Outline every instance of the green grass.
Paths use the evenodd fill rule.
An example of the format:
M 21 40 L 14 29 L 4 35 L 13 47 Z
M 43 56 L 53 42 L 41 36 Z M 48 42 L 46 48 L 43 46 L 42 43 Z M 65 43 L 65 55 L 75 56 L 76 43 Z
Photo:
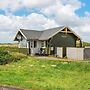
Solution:
M 0 50 L 7 51 L 11 53 L 12 52 L 19 52 L 19 48 L 17 47 L 5 46 L 1 45 L 3 46 L 0 46 Z
M 5 65 L 1 65 L 0 68 L 0 85 L 8 85 L 15 86 L 27 89 L 36 90 L 90 90 L 90 62 L 73 62 L 65 63 L 67 62 L 54 61 L 40 60 L 33 57 L 28 57 L 27 59 L 23 59 L 17 62 L 15 62 Z

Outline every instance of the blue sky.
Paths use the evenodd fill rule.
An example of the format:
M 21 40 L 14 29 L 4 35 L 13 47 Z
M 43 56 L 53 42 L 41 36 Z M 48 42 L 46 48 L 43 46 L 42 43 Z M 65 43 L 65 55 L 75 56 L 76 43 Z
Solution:
M 85 14 L 85 12 L 90 12 L 90 0 L 79 0 L 86 5 L 83 6 L 83 7 L 76 11 L 76 13 L 80 16 L 84 16 Z
M 90 29 L 89 31 L 90 25 L 90 0 L 43 0 L 45 1 L 41 0 L 0 0 L 0 34 L 1 32 L 0 39 L 0 43 L 14 42 L 13 41 L 15 35 L 20 28 L 29 29 L 34 29 L 41 30 L 45 29 L 50 28 L 61 26 L 63 25 L 71 27 L 82 39 L 84 41 L 90 42 L 90 38 L 89 40 L 90 34 Z

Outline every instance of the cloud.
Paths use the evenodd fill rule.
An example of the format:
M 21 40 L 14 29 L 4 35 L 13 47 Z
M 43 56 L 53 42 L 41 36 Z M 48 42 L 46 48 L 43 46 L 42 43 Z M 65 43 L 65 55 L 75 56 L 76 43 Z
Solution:
M 79 9 L 83 7 L 85 4 L 80 2 L 80 0 L 16 0 L 1 0 L 0 3 L 0 8 L 4 10 L 7 13 L 4 15 L 0 15 L 0 33 L 2 33 L 0 37 L 1 41 L 3 40 L 7 41 L 6 40 L 10 41 L 9 40 L 13 41 L 13 39 L 16 33 L 20 28 L 29 29 L 36 29 L 40 30 L 43 29 L 52 28 L 54 27 L 63 25 L 71 27 L 74 31 L 80 35 L 82 39 L 90 42 L 90 40 L 86 37 L 88 36 L 89 38 L 90 29 L 89 31 L 90 25 L 90 13 L 86 11 L 85 12 L 85 16 L 83 17 L 78 16 L 75 12 Z M 26 16 L 17 16 L 13 15 L 13 11 L 14 12 L 20 9 L 24 7 L 30 10 L 33 8 L 33 9 L 38 8 L 40 9 L 39 12 L 30 13 Z M 5 36 L 7 37 L 2 37 Z
M 56 21 L 57 22 L 62 25 L 71 25 L 69 26 L 73 25 L 74 26 L 82 24 L 82 22 L 79 16 L 77 15 L 76 15 L 75 11 L 77 10 L 77 6 L 79 8 L 83 5 L 77 0 L 74 0 L 75 2 L 73 3 L 72 0 L 67 0 L 69 1 L 65 0 L 62 0 L 62 2 L 58 0 L 55 4 L 45 8 L 43 8 L 41 12 L 49 17 L 54 18 Z M 77 3 L 75 3 L 76 1 L 77 1 Z
M 2 41 L 7 41 L 5 40 L 10 41 L 8 40 L 12 41 L 13 41 L 14 37 L 16 33 L 20 28 L 29 29 L 38 29 L 39 30 L 47 28 L 56 26 L 56 25 L 55 21 L 47 18 L 43 15 L 41 14 L 33 13 L 27 16 L 19 17 L 21 16 L 13 16 L 15 15 L 10 16 L 0 15 L 0 33 L 1 33 L 0 37 L 1 41 L 4 40 Z M 3 37 L 4 36 L 6 37 Z
M 7 12 L 14 12 L 19 9 L 23 7 L 30 8 L 41 8 L 46 7 L 50 5 L 55 4 L 53 3 L 57 1 L 55 0 L 43 0 L 45 1 L 41 0 L 1 0 L 0 3 L 0 8 L 5 10 Z
M 13 42 L 13 39 L 15 34 L 10 32 L 6 32 L 2 31 L 4 32 L 0 32 L 1 36 L 0 34 L 0 43 L 8 43 Z
M 47 22 L 43 25 L 44 29 L 52 28 L 57 27 L 58 27 L 58 25 L 55 20 L 49 19 L 47 19 Z
M 46 7 L 50 5 L 55 4 L 53 3 L 57 1 L 55 0 L 23 0 L 22 2 L 24 6 L 32 8 L 38 7 L 43 8 L 41 7 Z
M 87 34 L 89 38 L 89 35 L 87 33 L 89 32 L 90 34 L 90 29 L 89 31 L 90 25 L 89 27 L 90 21 L 90 13 L 89 12 L 85 12 L 85 16 L 83 17 L 78 16 L 75 12 L 80 8 L 83 8 L 81 7 L 85 5 L 85 4 L 80 2 L 79 0 L 72 0 L 74 1 L 70 0 L 62 0 L 60 1 L 58 0 L 55 4 L 42 9 L 41 11 L 44 15 L 48 16 L 48 18 L 54 19 L 57 24 L 59 25 L 63 25 L 71 27 L 74 31 L 80 35 L 83 40 L 89 41 L 90 43 L 90 41 L 87 37 L 87 40 L 86 39 Z

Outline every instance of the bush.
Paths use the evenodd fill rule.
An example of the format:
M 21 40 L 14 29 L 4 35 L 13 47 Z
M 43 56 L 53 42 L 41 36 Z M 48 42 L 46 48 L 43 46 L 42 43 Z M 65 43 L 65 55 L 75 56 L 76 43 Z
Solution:
M 23 58 L 26 58 L 27 56 L 23 54 L 17 52 L 13 52 L 11 53 L 7 51 L 1 50 L 0 51 L 0 65 L 4 65 L 10 63 L 11 62 L 15 62 Z
M 0 50 L 0 65 L 6 64 L 12 61 L 12 56 L 6 51 L 4 51 Z

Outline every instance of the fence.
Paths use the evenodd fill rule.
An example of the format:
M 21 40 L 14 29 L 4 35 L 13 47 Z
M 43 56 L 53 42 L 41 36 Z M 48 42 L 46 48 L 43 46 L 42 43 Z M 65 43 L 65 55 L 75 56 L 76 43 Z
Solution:
M 85 48 L 84 51 L 84 59 L 90 59 L 90 48 Z
M 58 57 L 63 58 L 63 48 L 61 47 L 57 47 L 57 48 L 56 52 L 57 50 L 56 54 Z
M 84 48 L 79 48 L 67 47 L 67 53 L 66 51 L 67 57 L 67 58 L 72 59 L 79 60 L 83 60 L 84 58 Z
M 67 47 L 67 51 L 66 52 L 67 58 L 71 59 L 78 60 L 90 59 L 90 48 L 77 48 L 71 47 Z

